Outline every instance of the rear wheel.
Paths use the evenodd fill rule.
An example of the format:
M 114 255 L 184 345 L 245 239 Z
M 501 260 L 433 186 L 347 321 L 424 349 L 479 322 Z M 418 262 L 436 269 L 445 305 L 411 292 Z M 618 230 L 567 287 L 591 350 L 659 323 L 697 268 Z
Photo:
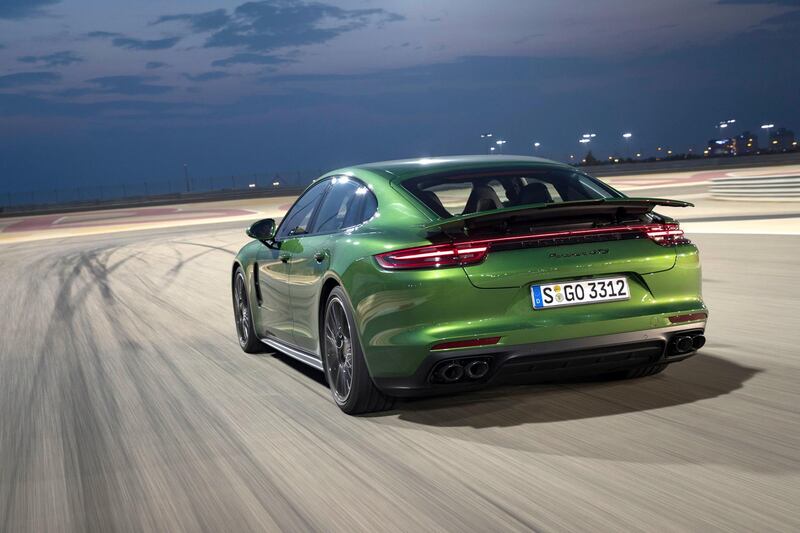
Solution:
M 252 316 L 248 296 L 247 286 L 242 268 L 238 267 L 235 272 L 233 280 L 232 293 L 235 323 L 240 347 L 247 353 L 258 353 L 266 351 L 266 347 L 258 338 L 253 326 Z
M 394 404 L 394 398 L 385 395 L 376 388 L 368 371 L 355 327 L 352 311 L 344 291 L 339 287 L 334 287 L 328 298 L 323 317 L 321 339 L 323 362 L 326 377 L 335 403 L 346 413 L 352 415 L 390 409 Z

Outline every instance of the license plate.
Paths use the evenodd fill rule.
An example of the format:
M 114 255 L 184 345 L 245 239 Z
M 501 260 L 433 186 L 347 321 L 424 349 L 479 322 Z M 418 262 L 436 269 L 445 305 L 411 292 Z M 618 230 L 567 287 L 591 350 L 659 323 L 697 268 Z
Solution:
M 627 277 L 615 277 L 613 278 L 594 279 L 535 285 L 531 286 L 531 291 L 534 309 L 586 304 L 602 302 L 626 300 L 630 299 Z

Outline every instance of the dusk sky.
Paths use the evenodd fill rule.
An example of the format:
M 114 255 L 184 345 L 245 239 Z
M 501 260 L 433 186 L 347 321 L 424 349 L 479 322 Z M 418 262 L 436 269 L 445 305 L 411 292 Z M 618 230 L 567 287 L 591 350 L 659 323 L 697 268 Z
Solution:
M 542 142 L 541 154 L 559 160 L 586 150 L 576 142 L 582 132 L 598 133 L 592 149 L 600 156 L 623 150 L 621 133 L 633 132 L 633 148 L 651 154 L 659 144 L 680 151 L 700 147 L 717 134 L 714 124 L 735 117 L 738 126 L 755 130 L 766 121 L 800 130 L 800 0 L 427 0 L 262 1 L 172 0 L 105 1 L 73 0 L 0 0 L 0 193 L 91 184 L 180 178 L 184 162 L 195 176 L 333 168 L 371 160 L 464 153 L 486 153 L 479 133 L 489 131 L 508 140 L 507 153 L 533 154 L 532 142 Z

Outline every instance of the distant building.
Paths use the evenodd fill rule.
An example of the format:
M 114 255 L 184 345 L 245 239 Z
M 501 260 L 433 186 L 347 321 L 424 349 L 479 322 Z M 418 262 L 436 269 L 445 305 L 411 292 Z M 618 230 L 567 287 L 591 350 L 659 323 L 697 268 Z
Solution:
M 768 148 L 773 151 L 786 151 L 791 150 L 795 147 L 793 144 L 795 140 L 794 132 L 785 128 L 778 128 L 770 133 L 769 140 L 769 144 Z
M 707 155 L 716 156 L 721 156 L 736 155 L 734 139 L 728 138 L 724 138 L 722 139 L 713 139 L 709 141 L 707 151 L 706 149 Z
M 749 131 L 746 131 L 732 139 L 733 144 L 733 148 L 735 155 L 746 155 L 758 153 L 758 139 L 757 135 L 753 134 Z

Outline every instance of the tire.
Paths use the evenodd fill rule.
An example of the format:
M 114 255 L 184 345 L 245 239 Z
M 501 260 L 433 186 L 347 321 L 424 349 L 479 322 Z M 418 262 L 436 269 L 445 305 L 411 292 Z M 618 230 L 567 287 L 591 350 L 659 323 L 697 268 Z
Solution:
M 233 277 L 232 288 L 232 296 L 234 315 L 239 345 L 244 352 L 253 354 L 267 351 L 267 347 L 259 340 L 254 328 L 252 320 L 252 313 L 249 301 L 246 279 L 243 271 L 241 267 L 237 267 Z
M 320 340 L 324 371 L 334 402 L 346 414 L 353 415 L 386 410 L 393 408 L 395 399 L 384 394 L 375 387 L 367 367 L 356 328 L 351 306 L 345 292 L 339 287 L 335 287 L 329 295 L 324 310 L 321 327 Z

